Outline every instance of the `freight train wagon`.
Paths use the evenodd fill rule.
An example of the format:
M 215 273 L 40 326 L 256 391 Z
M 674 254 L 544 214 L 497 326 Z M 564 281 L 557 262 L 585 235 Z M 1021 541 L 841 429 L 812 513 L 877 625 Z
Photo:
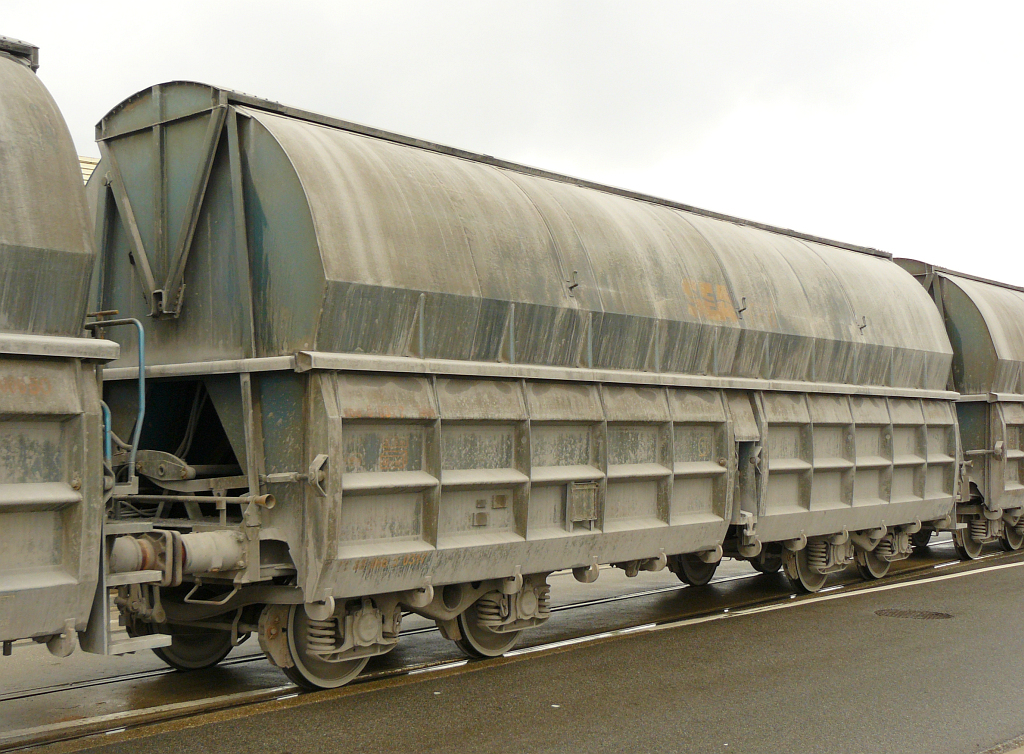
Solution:
M 99 365 L 117 356 L 117 344 L 88 337 L 83 328 L 95 250 L 80 169 L 70 134 L 56 104 L 37 77 L 38 48 L 17 40 L 0 37 L 0 344 L 0 641 L 6 656 L 16 640 L 33 638 L 63 657 L 74 649 L 77 631 L 86 629 L 97 586 L 104 515 L 104 486 Z
M 957 507 L 958 528 L 953 539 L 961 558 L 979 558 L 985 543 L 998 542 L 1007 552 L 1024 548 L 1024 413 L 1024 289 L 916 261 L 900 259 L 896 261 L 915 276 L 928 291 L 944 320 L 954 351 L 949 386 L 960 394 L 956 408 L 964 453 L 966 482 L 963 499 Z
M 953 528 L 960 485 L 956 393 L 946 385 L 953 354 L 942 318 L 923 287 L 884 253 L 766 226 L 356 125 L 203 84 L 176 82 L 147 88 L 115 107 L 96 128 L 102 159 L 88 184 L 101 250 L 93 278 L 93 307 L 144 321 L 148 383 L 145 422 L 138 426 L 138 342 L 125 330 L 107 331 L 121 346 L 121 359 L 105 372 L 104 393 L 113 415 L 114 518 L 119 526 L 151 524 L 153 532 L 123 539 L 105 575 L 145 567 L 162 571 L 161 583 L 124 586 L 118 603 L 134 636 L 171 636 L 161 655 L 178 668 L 210 666 L 253 632 L 272 661 L 306 687 L 338 687 L 398 641 L 403 613 L 412 611 L 436 620 L 443 634 L 473 655 L 499 655 L 550 615 L 548 574 L 566 568 L 588 583 L 605 563 L 636 573 L 669 567 L 691 584 L 706 583 L 723 554 L 748 560 L 765 572 L 783 567 L 796 586 L 811 592 L 853 561 L 866 577 L 880 577 L 924 532 Z

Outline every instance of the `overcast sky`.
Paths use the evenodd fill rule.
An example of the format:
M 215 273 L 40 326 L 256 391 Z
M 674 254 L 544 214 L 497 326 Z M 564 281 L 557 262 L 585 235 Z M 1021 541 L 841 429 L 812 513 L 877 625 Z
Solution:
M 81 154 L 96 155 L 92 126 L 121 99 L 156 82 L 186 78 L 216 84 L 329 115 L 716 210 L 926 260 L 956 269 L 1024 285 L 1024 256 L 1019 232 L 1023 199 L 1022 99 L 1024 2 L 991 2 L 782 0 L 463 2 L 177 0 L 173 3 L 0 0 L 0 32 L 41 46 L 41 76 L 64 111 Z

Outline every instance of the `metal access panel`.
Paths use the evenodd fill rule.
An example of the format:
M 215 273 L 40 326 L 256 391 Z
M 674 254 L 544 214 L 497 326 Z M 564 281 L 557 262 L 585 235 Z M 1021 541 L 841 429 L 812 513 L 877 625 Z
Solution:
M 16 358 L 7 357 L 0 360 L 0 640 L 6 641 L 85 629 L 97 581 L 103 511 L 101 422 L 95 366 L 74 360 Z
M 767 428 L 767 493 L 757 523 L 757 534 L 764 542 L 827 534 L 846 528 L 850 531 L 940 519 L 952 510 L 956 486 L 955 462 L 958 438 L 950 402 L 864 395 L 859 396 L 765 393 L 761 397 Z

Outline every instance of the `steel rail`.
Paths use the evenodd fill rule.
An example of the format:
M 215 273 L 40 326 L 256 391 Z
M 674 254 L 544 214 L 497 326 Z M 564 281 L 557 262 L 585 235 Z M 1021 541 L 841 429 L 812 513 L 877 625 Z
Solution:
M 174 668 L 166 667 L 114 676 L 26 689 L 0 695 L 0 703 L 23 700 L 34 697 L 132 681 L 179 673 Z M 597 606 L 684 590 L 692 587 L 681 583 L 677 585 L 666 586 L 552 606 L 552 613 Z M 215 667 L 228 667 L 266 659 L 264 654 L 260 652 L 223 660 Z M 884 578 L 891 579 L 900 574 L 914 573 L 961 562 L 956 559 L 937 564 L 925 564 L 901 569 L 898 573 L 889 574 Z M 721 584 L 760 577 L 759 572 L 713 578 L 709 584 Z M 401 631 L 400 637 L 412 636 L 439 632 L 436 626 L 424 626 Z M 951 543 L 951 538 L 932 541 L 931 546 Z M 747 602 L 742 604 L 735 607 L 747 606 Z
M 876 581 L 855 581 L 832 585 L 816 593 L 802 594 L 791 592 L 744 600 L 729 606 L 686 612 L 639 624 L 517 648 L 507 653 L 505 657 L 521 656 L 648 630 L 686 624 L 762 608 L 786 604 L 792 600 L 805 601 L 830 596 L 839 589 L 848 593 L 867 592 L 891 588 L 896 584 L 928 581 L 927 574 L 935 570 L 961 566 L 960 572 L 989 570 L 1024 560 L 1024 551 L 989 553 L 976 560 L 953 560 L 925 563 L 902 569 Z M 114 733 L 205 713 L 285 699 L 304 694 L 324 693 L 304 691 L 290 683 L 282 686 L 128 711 L 0 734 L 0 752 L 11 752 Z M 434 672 L 467 664 L 500 660 L 500 657 L 481 660 L 448 659 L 419 663 L 366 673 L 353 680 L 348 686 L 358 686 L 403 676 Z M 686 589 L 687 585 L 681 584 L 555 606 L 553 612 L 589 607 Z M 20 697 L 0 698 L 4 701 L 131 680 L 177 672 L 169 668 L 72 685 L 35 690 Z M 759 573 L 717 578 L 710 583 L 725 583 L 759 577 Z M 234 658 L 220 665 L 240 664 L 263 659 L 263 654 Z M 421 627 L 402 633 L 412 635 L 436 632 L 435 627 Z M 931 544 L 950 544 L 950 539 Z

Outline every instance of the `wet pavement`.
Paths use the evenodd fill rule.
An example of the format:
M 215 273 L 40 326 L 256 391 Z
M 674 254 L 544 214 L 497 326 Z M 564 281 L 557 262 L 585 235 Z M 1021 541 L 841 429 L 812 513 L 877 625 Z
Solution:
M 299 696 L 300 707 L 253 716 L 246 712 L 234 722 L 197 727 L 195 739 L 168 732 L 145 740 L 148 751 L 205 751 L 197 742 L 209 734 L 229 738 L 238 751 L 320 751 L 330 730 L 341 736 L 347 750 L 380 750 L 368 732 L 382 734 L 390 751 L 515 749 L 520 751 L 705 750 L 711 740 L 672 750 L 661 734 L 649 730 L 636 715 L 656 698 L 653 708 L 666 713 L 665 687 L 683 686 L 686 698 L 675 699 L 677 717 L 717 726 L 715 734 L 732 729 L 711 712 L 726 707 L 743 717 L 733 700 L 767 693 L 804 699 L 807 688 L 787 689 L 784 678 L 798 671 L 797 657 L 821 653 L 806 670 L 808 682 L 834 686 L 843 678 L 869 673 L 882 696 L 904 687 L 938 690 L 944 686 L 921 658 L 931 645 L 912 631 L 866 655 L 820 679 L 830 651 L 845 655 L 853 638 L 843 607 L 829 601 L 780 614 L 742 617 L 744 641 L 720 635 L 724 628 L 712 623 L 660 632 L 649 658 L 631 646 L 655 640 L 650 636 L 638 635 L 519 661 L 472 663 L 457 670 L 354 685 L 345 691 Z M 20 648 L 2 663 L 4 682 L 0 698 L 0 734 L 50 723 L 225 694 L 288 686 L 282 674 L 258 655 L 258 644 L 250 639 L 220 667 L 190 674 L 168 672 L 151 652 L 127 658 L 102 658 L 79 653 L 63 661 L 50 657 L 43 647 Z M 605 569 L 595 585 L 579 585 L 569 575 L 557 574 L 551 578 L 556 613 L 546 626 L 524 634 L 521 646 L 529 647 L 622 628 L 711 613 L 786 596 L 791 590 L 783 576 L 757 576 L 747 564 L 725 561 L 719 571 L 717 583 L 703 589 L 684 588 L 669 571 L 627 579 L 619 570 Z M 370 663 L 366 674 L 379 677 L 411 665 L 463 659 L 459 651 L 435 632 L 407 635 L 393 652 Z M 876 711 L 867 688 L 853 686 L 834 698 L 820 696 L 825 708 L 871 719 Z M 590 719 L 591 708 L 620 718 L 639 748 L 628 747 L 625 739 L 593 737 L 579 725 L 579 719 Z M 440 684 L 437 695 L 455 699 L 466 715 L 456 716 L 435 704 L 414 714 L 409 707 L 423 685 Z M 687 669 L 676 668 L 686 678 L 663 678 L 665 670 L 682 661 L 664 653 L 665 636 L 676 633 L 689 650 Z M 900 567 L 942 566 L 955 558 L 951 545 L 939 545 Z M 543 714 L 535 722 L 522 717 L 536 705 L 540 691 L 565 698 L 530 714 Z M 1018 718 L 986 747 L 1024 732 L 1024 699 Z M 484 719 L 474 721 L 471 709 L 488 720 L 502 718 L 498 740 L 487 739 Z M 540 740 L 527 734 L 537 725 L 556 738 L 574 730 L 579 739 Z M 853 570 L 830 580 L 829 588 L 861 585 Z M 742 736 L 719 742 L 715 750 L 734 751 L 753 743 Z M 310 736 L 273 731 L 281 714 Z M 315 718 L 328 705 L 354 730 Z M 653 594 L 586 606 L 579 603 L 656 590 Z M 888 619 L 909 629 L 940 621 Z M 876 749 L 808 747 L 792 751 L 871 751 Z M 545 681 L 527 665 L 550 666 L 554 675 Z M 45 687 L 84 680 L 93 685 L 60 690 Z M 372 708 L 375 719 L 355 723 L 363 708 Z M 428 622 L 411 618 L 402 628 L 427 627 Z M 550 710 L 574 708 L 576 712 L 552 719 Z M 1011 570 L 999 578 L 1024 579 L 1024 570 Z M 440 738 L 429 745 L 420 733 L 431 730 Z M 779 629 L 778 621 L 794 624 L 792 636 Z M 394 730 L 382 728 L 378 717 L 397 722 Z M 864 595 L 840 602 L 866 601 L 880 597 Z M 899 590 L 903 594 L 933 587 L 922 585 Z M 768 724 L 755 708 L 756 728 Z M 884 661 L 887 652 L 899 654 L 899 662 Z M 38 689 L 34 696 L 13 699 L 29 689 Z M 115 750 L 137 751 L 129 741 Z M 581 666 L 574 658 L 582 654 L 591 658 Z M 968 616 L 957 614 L 957 626 L 967 623 Z M 962 746 L 942 751 L 980 751 Z M 972 585 L 989 576 L 968 576 Z M 958 685 L 944 684 L 954 698 Z M 945 655 L 956 655 L 958 647 L 948 646 Z M 253 731 L 266 729 L 267 734 L 248 738 Z M 967 586 L 959 577 L 947 584 Z M 589 701 L 579 708 L 580 695 Z

